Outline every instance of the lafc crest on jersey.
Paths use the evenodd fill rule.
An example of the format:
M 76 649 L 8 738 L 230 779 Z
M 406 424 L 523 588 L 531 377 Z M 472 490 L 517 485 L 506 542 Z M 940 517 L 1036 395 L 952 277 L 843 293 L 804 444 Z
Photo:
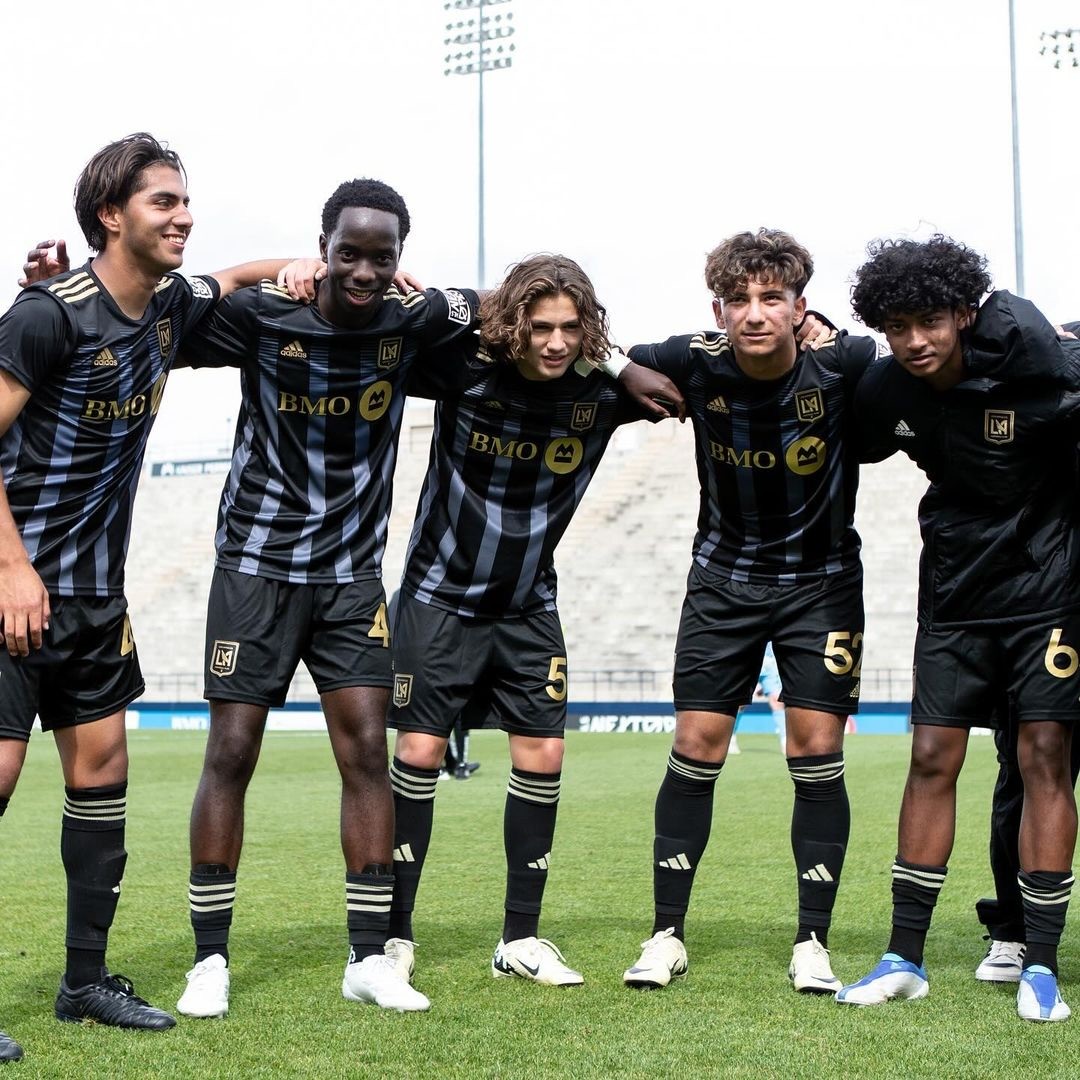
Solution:
M 823 398 L 820 388 L 814 388 L 795 392 L 796 413 L 800 422 L 809 423 L 819 420 L 824 416 Z
M 595 423 L 598 405 L 594 402 L 577 402 L 572 405 L 571 429 L 578 431 L 583 431 L 591 429 Z
M 239 642 L 233 641 L 215 640 L 212 646 L 209 667 L 212 674 L 219 677 L 226 677 L 232 675 L 235 671 L 239 646 Z
M 987 441 L 994 444 L 1005 444 L 1013 441 L 1015 424 L 1015 412 L 1010 410 L 1004 410 L 986 409 L 984 416 L 984 436 Z
M 167 359 L 172 352 L 173 344 L 173 340 L 172 323 L 170 318 L 166 318 L 157 322 L 155 327 L 161 355 L 163 359 Z
M 377 367 L 382 370 L 391 370 L 400 363 L 402 353 L 403 337 L 379 339 L 377 353 Z

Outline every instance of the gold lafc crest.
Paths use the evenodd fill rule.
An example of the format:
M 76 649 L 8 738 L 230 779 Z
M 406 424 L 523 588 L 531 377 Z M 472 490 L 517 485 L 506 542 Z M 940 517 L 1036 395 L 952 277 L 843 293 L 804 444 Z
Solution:
M 161 355 L 165 360 L 170 356 L 173 346 L 173 336 L 171 320 L 169 317 L 156 322 L 156 329 Z
M 998 444 L 1005 444 L 1013 441 L 1015 425 L 1015 412 L 1010 410 L 1004 410 L 986 409 L 984 416 L 984 436 L 987 442 Z
M 597 406 L 596 402 L 580 402 L 574 404 L 572 408 L 571 429 L 578 431 L 584 431 L 593 428 L 596 418 Z
M 393 693 L 393 704 L 398 707 L 404 707 L 408 705 L 411 699 L 411 693 L 413 678 L 412 674 L 395 674 Z
M 239 646 L 239 642 L 233 641 L 215 640 L 211 649 L 210 670 L 213 675 L 220 677 L 226 677 L 232 675 L 235 671 Z
M 797 391 L 795 395 L 796 412 L 799 422 L 809 423 L 821 419 L 824 415 L 823 398 L 819 387 L 807 390 Z
M 400 363 L 402 352 L 403 339 L 400 337 L 380 339 L 378 343 L 377 360 L 377 367 L 382 370 L 390 370 L 394 368 Z

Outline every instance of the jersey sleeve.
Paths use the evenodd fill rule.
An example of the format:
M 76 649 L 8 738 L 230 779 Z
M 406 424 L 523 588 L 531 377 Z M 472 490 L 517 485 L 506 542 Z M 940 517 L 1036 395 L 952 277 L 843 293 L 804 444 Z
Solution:
M 259 298 L 259 286 L 237 290 L 220 303 L 185 336 L 182 345 L 181 365 L 193 367 L 239 367 L 250 352 L 252 342 L 257 331 L 257 314 Z
M 891 358 L 881 358 L 868 367 L 855 389 L 852 412 L 854 421 L 851 427 L 858 459 L 863 462 L 878 462 L 890 457 L 897 449 L 895 433 L 886 407 L 889 391 L 887 386 L 889 369 L 894 362 Z
M 0 320 L 0 370 L 6 371 L 32 392 L 46 380 L 54 368 L 69 357 L 75 349 L 76 339 L 74 330 L 56 301 L 44 293 L 32 291 L 23 294 Z
M 410 370 L 407 385 L 407 393 L 411 396 L 434 400 L 442 400 L 454 395 L 460 386 L 463 374 L 470 363 L 481 363 L 477 358 L 478 338 L 474 332 L 438 346 L 421 350 Z
M 424 291 L 428 300 L 427 315 L 421 334 L 422 343 L 428 347 L 438 347 L 458 339 L 467 338 L 478 324 L 479 298 L 475 291 L 467 289 L 451 289 L 443 290 L 431 288 Z
M 972 375 L 1003 381 L 1031 378 L 1041 379 L 1078 389 L 1075 385 L 1076 368 L 1068 359 L 1064 342 L 1048 319 L 1029 301 L 1005 291 L 992 293 L 980 308 L 969 334 L 964 364 Z
M 220 283 L 213 277 L 208 275 L 188 276 L 178 274 L 177 276 L 187 287 L 188 304 L 187 313 L 187 326 L 194 327 L 207 317 L 215 308 L 221 297 Z
M 684 335 L 669 338 L 664 342 L 655 344 L 637 345 L 630 348 L 628 355 L 633 362 L 660 372 L 672 380 L 681 390 L 685 389 L 686 383 L 693 365 L 693 359 L 690 347 L 693 335 Z

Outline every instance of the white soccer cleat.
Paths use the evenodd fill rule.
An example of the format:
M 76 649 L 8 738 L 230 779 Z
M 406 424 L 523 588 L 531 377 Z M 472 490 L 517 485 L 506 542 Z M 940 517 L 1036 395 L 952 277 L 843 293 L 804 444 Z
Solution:
M 811 934 L 811 940 L 794 944 L 792 956 L 788 971 L 789 977 L 795 990 L 800 992 L 824 994 L 835 994 L 843 985 L 832 971 L 828 950 L 818 941 L 815 934 Z
M 855 983 L 844 986 L 836 993 L 836 1002 L 860 1006 L 880 1005 L 892 1000 L 900 999 L 913 1000 L 926 997 L 930 991 L 925 969 L 893 953 L 886 952 L 879 963 L 867 976 Z
M 415 966 L 415 955 L 416 943 L 408 939 L 396 938 L 391 938 L 386 941 L 384 948 L 385 955 L 393 960 L 398 976 L 411 984 Z
M 395 960 L 384 954 L 372 954 L 360 961 L 347 964 L 342 985 L 342 995 L 348 1000 L 375 1004 L 380 1008 L 402 1012 L 425 1011 L 431 1007 L 428 998 L 411 987 L 406 979 L 401 977 Z
M 492 959 L 491 970 L 494 977 L 519 977 L 544 985 L 559 986 L 582 985 L 583 975 L 567 966 L 560 951 L 550 940 L 527 937 L 507 942 L 499 942 Z
M 1016 983 L 1020 981 L 1026 945 L 1020 942 L 991 940 L 990 946 L 986 955 L 975 970 L 975 978 L 980 981 L 995 983 Z
M 220 954 L 214 954 L 197 964 L 186 974 L 187 986 L 177 1003 L 177 1011 L 186 1016 L 196 1018 L 213 1018 L 224 1017 L 229 1010 L 230 973 L 225 958 Z
M 1020 1018 L 1031 1021 L 1042 1022 L 1058 1022 L 1067 1020 L 1071 1014 L 1071 1010 L 1061 997 L 1058 988 L 1056 976 L 1047 967 L 1040 965 L 1033 965 L 1022 972 L 1019 983 L 1017 999 L 1017 1011 Z
M 674 935 L 674 928 L 670 927 L 665 930 L 658 932 L 641 944 L 642 952 L 635 964 L 624 972 L 623 981 L 628 986 L 641 989 L 654 989 L 666 987 L 672 979 L 685 976 L 688 969 L 688 957 L 684 943 Z

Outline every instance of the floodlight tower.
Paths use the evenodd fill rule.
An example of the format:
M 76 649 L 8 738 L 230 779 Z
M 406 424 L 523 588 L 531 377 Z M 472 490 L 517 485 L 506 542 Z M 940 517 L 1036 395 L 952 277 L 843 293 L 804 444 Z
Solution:
M 513 0 L 446 0 L 443 11 L 476 12 L 476 16 L 446 24 L 444 44 L 447 48 L 457 46 L 459 51 L 445 55 L 444 76 L 459 75 L 477 75 L 478 95 L 478 230 L 477 288 L 485 286 L 485 238 L 484 225 L 485 213 L 484 92 L 484 72 L 510 67 L 515 46 L 507 41 L 514 33 L 513 12 L 505 10 L 493 15 L 487 13 L 488 8 L 507 6 Z

